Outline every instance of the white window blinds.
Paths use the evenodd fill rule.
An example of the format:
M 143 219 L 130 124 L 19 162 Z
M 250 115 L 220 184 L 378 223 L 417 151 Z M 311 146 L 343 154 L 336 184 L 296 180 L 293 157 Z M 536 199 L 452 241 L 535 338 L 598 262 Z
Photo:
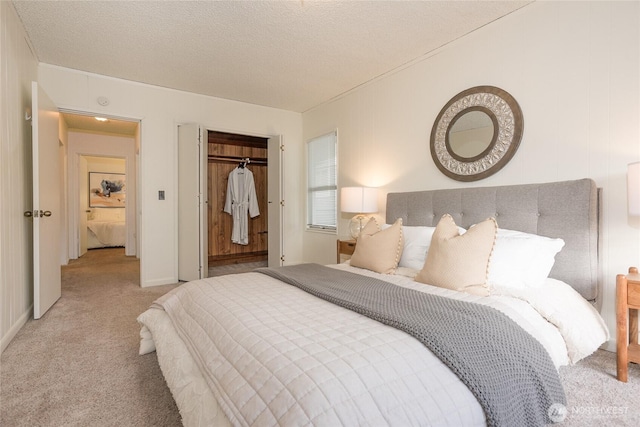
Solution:
M 307 199 L 308 207 L 307 229 L 313 229 L 336 230 L 337 218 L 337 176 L 336 153 L 337 133 L 333 132 L 310 140 L 307 145 L 308 161 Z

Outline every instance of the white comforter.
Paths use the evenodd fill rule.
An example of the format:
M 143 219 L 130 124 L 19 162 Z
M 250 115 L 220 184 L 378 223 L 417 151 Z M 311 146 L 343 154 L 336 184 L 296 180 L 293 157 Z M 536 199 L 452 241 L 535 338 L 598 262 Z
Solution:
M 414 424 L 443 425 L 484 425 L 484 413 L 475 398 L 456 376 L 425 347 L 407 334 L 307 294 L 303 291 L 258 273 L 249 273 L 212 278 L 188 283 L 157 301 L 159 305 L 142 314 L 139 319 L 143 325 L 141 351 L 151 351 L 155 345 L 147 340 L 149 329 L 160 351 L 159 330 L 174 327 L 183 344 L 170 344 L 181 350 L 182 370 L 202 372 L 204 379 L 167 378 L 181 411 L 185 425 L 196 425 L 220 415 L 210 401 L 216 400 L 227 418 L 235 425 L 402 425 Z M 542 315 L 522 298 L 507 296 L 479 297 L 424 285 L 400 275 L 381 277 L 396 284 L 428 292 L 489 305 L 501 310 L 537 338 L 549 352 L 556 366 L 574 362 L 594 351 L 609 336 L 602 320 L 588 303 L 565 289 L 566 285 L 549 282 L 545 298 L 538 298 L 536 309 L 546 313 Z M 557 296 L 572 299 L 565 305 L 575 312 L 561 313 L 553 304 L 545 309 L 544 300 L 555 301 Z M 213 406 L 214 414 L 208 413 L 183 396 L 195 390 L 202 407 Z M 336 267 L 374 276 L 378 274 L 340 264 Z M 158 355 L 164 373 L 176 371 Z M 170 313 L 170 321 L 158 309 L 161 305 Z
M 93 232 L 100 243 L 107 246 L 124 246 L 126 238 L 126 226 L 124 221 L 108 221 L 92 220 L 87 222 L 87 228 Z

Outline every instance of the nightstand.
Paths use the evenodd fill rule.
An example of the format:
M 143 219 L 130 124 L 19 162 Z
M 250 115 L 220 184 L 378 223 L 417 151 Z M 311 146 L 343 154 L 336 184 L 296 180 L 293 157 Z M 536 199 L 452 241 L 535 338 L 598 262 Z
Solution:
M 341 255 L 353 255 L 356 245 L 356 240 L 350 239 L 352 240 L 343 240 L 337 239 L 337 263 L 341 263 Z
M 640 275 L 636 267 L 630 267 L 627 275 L 620 274 L 616 276 L 616 308 L 617 330 L 617 379 L 623 382 L 627 382 L 628 364 L 630 362 L 640 363 L 640 346 L 638 343 L 638 311 L 640 308 Z

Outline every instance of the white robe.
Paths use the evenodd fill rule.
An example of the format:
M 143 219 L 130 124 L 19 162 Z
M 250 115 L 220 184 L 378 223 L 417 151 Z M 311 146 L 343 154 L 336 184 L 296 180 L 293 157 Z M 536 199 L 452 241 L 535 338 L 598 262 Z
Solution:
M 228 180 L 227 191 L 224 212 L 228 213 L 233 216 L 232 238 L 232 242 L 243 245 L 248 245 L 248 220 L 247 213 L 253 218 L 260 215 L 255 189 L 253 174 L 249 169 L 237 167 L 229 174 Z

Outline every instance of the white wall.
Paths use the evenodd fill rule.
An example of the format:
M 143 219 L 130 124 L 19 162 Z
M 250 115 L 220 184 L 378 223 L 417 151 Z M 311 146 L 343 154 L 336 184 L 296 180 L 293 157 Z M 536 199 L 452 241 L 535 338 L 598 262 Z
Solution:
M 33 279 L 32 266 L 32 222 L 23 216 L 23 212 L 32 208 L 31 147 L 31 123 L 25 119 L 25 113 L 31 104 L 31 82 L 37 79 L 37 62 L 26 41 L 26 34 L 11 2 L 1 1 L 0 6 L 0 195 L 0 277 L 0 347 L 3 351 L 13 337 L 30 316 L 33 302 L 32 283 Z
M 284 184 L 285 202 L 287 195 L 297 195 L 302 167 L 300 163 L 302 126 L 301 114 L 297 113 L 178 91 L 86 73 L 40 63 L 38 79 L 52 99 L 61 108 L 140 120 L 140 182 L 141 227 L 139 231 L 141 259 L 141 282 L 144 287 L 177 282 L 177 172 L 177 124 L 194 122 L 214 130 L 265 136 L 283 135 L 285 147 L 284 172 L 286 179 Z M 301 210 L 296 203 L 286 203 L 284 215 L 285 253 L 286 264 L 300 262 L 304 221 Z M 101 107 L 96 100 L 100 95 L 110 99 L 108 107 Z M 158 201 L 158 190 L 165 190 L 166 200 Z
M 91 172 L 117 173 L 124 174 L 126 173 L 125 166 L 125 162 L 124 158 L 107 157 L 103 157 L 85 156 L 87 160 L 88 167 L 88 171 Z
M 604 192 L 601 267 L 604 286 L 603 314 L 615 339 L 615 276 L 640 263 L 640 221 L 628 217 L 626 209 L 626 165 L 640 159 L 640 68 L 640 4 L 636 2 L 536 2 L 455 42 L 402 70 L 358 89 L 334 101 L 303 114 L 304 140 L 334 128 L 339 129 L 339 187 L 355 185 L 381 187 L 384 192 L 545 182 L 591 177 Z M 511 162 L 495 175 L 476 183 L 461 183 L 450 179 L 438 171 L 431 158 L 429 147 L 430 131 L 437 114 L 449 99 L 460 91 L 478 85 L 495 85 L 513 94 L 523 110 L 525 131 L 520 147 Z M 305 261 L 330 262 L 335 249 L 335 237 L 304 233 Z M 341 218 L 339 236 L 348 236 L 348 215 Z M 385 210 L 382 196 L 379 201 L 380 211 Z

